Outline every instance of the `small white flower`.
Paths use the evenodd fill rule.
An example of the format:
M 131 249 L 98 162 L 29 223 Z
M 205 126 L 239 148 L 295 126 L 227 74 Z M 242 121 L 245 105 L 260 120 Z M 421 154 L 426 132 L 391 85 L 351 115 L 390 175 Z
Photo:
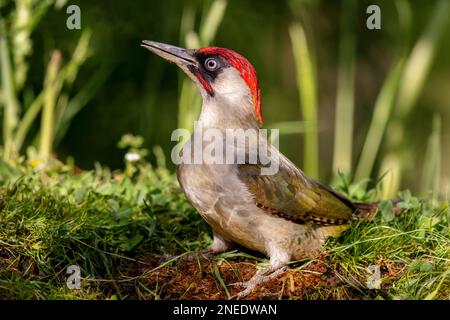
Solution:
M 125 154 L 125 160 L 129 162 L 135 162 L 140 160 L 141 158 L 141 156 L 139 154 L 131 152 L 129 152 Z

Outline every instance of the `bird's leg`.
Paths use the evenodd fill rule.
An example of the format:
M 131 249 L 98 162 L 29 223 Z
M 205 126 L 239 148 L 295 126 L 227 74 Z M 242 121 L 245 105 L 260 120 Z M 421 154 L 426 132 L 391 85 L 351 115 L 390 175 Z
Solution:
M 289 255 L 282 252 L 278 252 L 277 254 L 270 257 L 269 267 L 262 269 L 258 270 L 253 277 L 249 280 L 245 282 L 237 283 L 236 284 L 244 287 L 245 289 L 236 295 L 236 299 L 241 299 L 245 297 L 251 293 L 259 284 L 265 283 L 273 279 L 286 272 L 288 268 L 286 266 L 290 259 Z
M 227 239 L 219 234 L 213 230 L 213 241 L 212 245 L 208 248 L 200 250 L 190 252 L 184 255 L 183 255 L 182 259 L 189 261 L 195 260 L 198 256 L 204 256 L 209 257 L 212 255 L 222 253 L 227 251 L 231 249 L 234 245 L 232 241 Z M 174 258 L 174 255 L 164 255 L 160 261 L 165 262 Z
M 214 231 L 213 232 L 213 241 L 212 245 L 208 248 L 197 251 L 192 252 L 186 256 L 187 260 L 188 259 L 193 257 L 188 257 L 192 254 L 194 257 L 198 254 L 209 257 L 213 255 L 225 252 L 231 249 L 234 245 L 234 243 L 230 240 L 229 240 L 222 236 L 218 233 Z
M 212 253 L 216 254 L 221 253 L 228 251 L 233 248 L 234 244 L 231 240 L 229 240 L 226 238 L 217 233 L 218 232 L 213 231 L 213 242 L 211 246 L 206 250 L 208 250 Z

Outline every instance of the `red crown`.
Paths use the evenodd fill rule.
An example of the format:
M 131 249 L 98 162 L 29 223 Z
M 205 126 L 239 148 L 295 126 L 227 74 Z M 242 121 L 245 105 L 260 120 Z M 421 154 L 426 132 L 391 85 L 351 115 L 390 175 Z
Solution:
M 252 93 L 255 111 L 258 119 L 261 124 L 263 123 L 262 110 L 261 95 L 258 82 L 258 78 L 255 70 L 248 60 L 244 57 L 238 53 L 232 50 L 226 48 L 218 47 L 208 47 L 197 50 L 201 53 L 208 54 L 215 54 L 220 56 L 226 59 L 230 65 L 240 72 L 241 76 L 246 83 Z

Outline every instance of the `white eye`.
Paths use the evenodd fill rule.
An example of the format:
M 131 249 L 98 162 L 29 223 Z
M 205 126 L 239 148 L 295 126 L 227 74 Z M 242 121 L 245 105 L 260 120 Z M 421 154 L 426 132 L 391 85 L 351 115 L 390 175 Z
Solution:
M 217 63 L 216 59 L 212 58 L 208 58 L 205 62 L 205 66 L 208 70 L 212 71 L 216 69 L 218 66 L 218 61 Z

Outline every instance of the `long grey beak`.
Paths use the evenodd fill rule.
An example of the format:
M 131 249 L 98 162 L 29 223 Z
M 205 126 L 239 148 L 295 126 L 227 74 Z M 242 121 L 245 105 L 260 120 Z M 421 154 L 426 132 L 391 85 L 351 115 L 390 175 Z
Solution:
M 169 61 L 179 64 L 187 65 L 192 64 L 196 64 L 196 61 L 192 55 L 193 50 L 190 50 L 162 43 L 146 40 L 142 40 L 141 47 L 145 48 L 154 53 Z

